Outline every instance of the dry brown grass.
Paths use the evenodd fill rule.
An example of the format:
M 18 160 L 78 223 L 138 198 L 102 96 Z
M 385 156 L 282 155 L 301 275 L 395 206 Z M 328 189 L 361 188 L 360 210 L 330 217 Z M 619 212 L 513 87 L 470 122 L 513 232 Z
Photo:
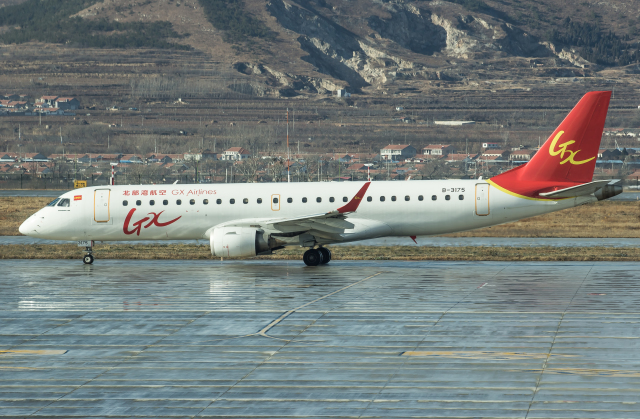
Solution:
M 428 247 L 406 246 L 380 247 L 358 246 L 332 247 L 333 260 L 440 260 L 444 261 L 463 260 L 526 261 L 640 261 L 640 248 L 579 247 L 574 248 L 560 247 L 519 248 L 509 247 Z M 96 245 L 94 255 L 98 259 L 206 260 L 204 259 L 218 260 L 219 258 L 211 256 L 208 245 L 191 245 L 175 244 L 171 245 Z M 0 259 L 81 259 L 82 249 L 74 245 L 8 245 L 0 247 Z M 301 260 L 305 249 L 291 248 L 270 256 L 262 256 L 254 259 L 273 260 Z
M 4 197 L 0 199 L 0 235 L 7 236 L 14 236 L 21 235 L 18 230 L 19 226 L 31 215 L 43 207 L 54 198 L 46 197 Z
M 451 237 L 560 237 L 583 238 L 640 238 L 640 202 L 603 201 L 592 204 L 585 205 L 535 217 L 524 219 L 517 222 L 471 231 L 452 234 Z

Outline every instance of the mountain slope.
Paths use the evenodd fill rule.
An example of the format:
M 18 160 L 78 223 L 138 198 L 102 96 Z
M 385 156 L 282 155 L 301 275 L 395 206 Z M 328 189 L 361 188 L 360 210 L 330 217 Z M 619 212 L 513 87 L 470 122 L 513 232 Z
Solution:
M 514 84 L 555 76 L 589 76 L 603 71 L 607 74 L 633 72 L 638 59 L 639 12 L 635 0 L 564 2 L 556 0 L 491 1 L 487 0 L 420 1 L 310 0 L 106 0 L 102 1 L 72 0 L 93 3 L 74 16 L 92 22 L 113 22 L 110 35 L 115 36 L 133 24 L 168 23 L 173 33 L 164 47 L 188 47 L 208 54 L 223 65 L 232 67 L 260 94 L 291 95 L 301 93 L 324 93 L 343 87 L 353 92 L 383 92 L 400 87 L 424 90 L 434 84 Z

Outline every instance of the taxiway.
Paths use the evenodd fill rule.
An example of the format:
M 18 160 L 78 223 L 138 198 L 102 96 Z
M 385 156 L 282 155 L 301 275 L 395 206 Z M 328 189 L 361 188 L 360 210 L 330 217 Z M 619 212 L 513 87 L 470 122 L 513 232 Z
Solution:
M 401 417 L 640 418 L 640 263 L 406 262 L 332 262 L 327 266 L 307 268 L 297 261 L 128 261 L 99 260 L 91 267 L 77 261 L 1 260 L 0 269 L 0 416 L 7 417 L 274 417 L 347 417 L 380 418 Z

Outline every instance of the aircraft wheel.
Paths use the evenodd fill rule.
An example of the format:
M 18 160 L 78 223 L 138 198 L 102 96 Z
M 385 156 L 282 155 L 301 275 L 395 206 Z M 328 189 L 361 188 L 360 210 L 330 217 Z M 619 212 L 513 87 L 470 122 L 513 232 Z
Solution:
M 308 266 L 317 266 L 323 262 L 322 254 L 319 250 L 315 249 L 309 249 L 304 253 L 303 258 L 303 262 Z
M 326 248 L 322 247 L 320 247 L 317 249 L 322 255 L 322 264 L 325 264 L 331 261 L 331 259 L 332 255 L 330 250 Z
M 94 257 L 90 254 L 88 254 L 84 256 L 83 259 L 84 264 L 92 264 L 94 261 Z

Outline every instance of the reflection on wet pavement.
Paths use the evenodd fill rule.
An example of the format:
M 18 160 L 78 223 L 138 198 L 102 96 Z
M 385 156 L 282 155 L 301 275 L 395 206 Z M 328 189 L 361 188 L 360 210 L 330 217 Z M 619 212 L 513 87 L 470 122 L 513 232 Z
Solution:
M 204 417 L 208 416 L 265 417 L 526 417 L 640 417 L 640 365 L 638 315 L 640 265 L 636 263 L 524 262 L 334 262 L 318 268 L 305 268 L 300 261 L 251 261 L 247 262 L 98 260 L 93 266 L 83 266 L 80 261 L 2 260 L 0 270 L 0 416 L 93 417 Z

